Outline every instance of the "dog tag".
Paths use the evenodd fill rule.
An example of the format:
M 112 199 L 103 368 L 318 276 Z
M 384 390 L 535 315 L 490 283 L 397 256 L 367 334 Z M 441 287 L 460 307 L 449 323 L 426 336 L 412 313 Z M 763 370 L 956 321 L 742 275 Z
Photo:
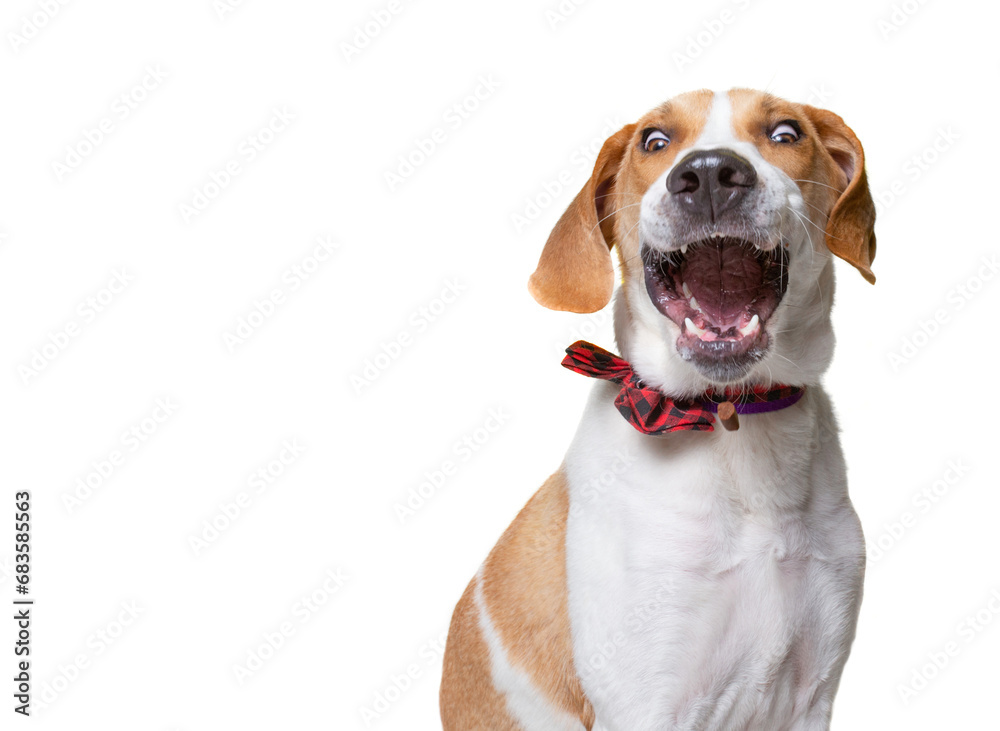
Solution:
M 728 431 L 735 431 L 739 429 L 739 418 L 734 406 L 730 401 L 726 401 L 719 404 L 717 408 L 717 413 L 724 428 Z

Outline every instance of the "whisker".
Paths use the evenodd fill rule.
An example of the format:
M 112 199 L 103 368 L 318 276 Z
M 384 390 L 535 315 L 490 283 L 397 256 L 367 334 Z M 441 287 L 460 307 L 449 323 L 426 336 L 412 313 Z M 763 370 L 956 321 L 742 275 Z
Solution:
M 838 188 L 818 181 L 806 179 L 791 179 L 795 182 L 811 183 L 814 184 L 829 188 L 829 189 L 837 191 L 838 193 L 843 192 Z
M 802 203 L 804 203 L 825 216 L 827 214 L 826 210 L 814 205 L 803 199 Z
M 614 215 L 619 212 L 625 210 L 629 208 L 634 207 L 642 205 L 638 203 L 636 204 L 630 204 L 617 209 L 606 215 L 604 218 L 600 219 L 595 227 L 591 229 L 591 233 L 599 227 L 601 223 Z
M 627 241 L 632 232 L 641 224 L 641 219 L 635 223 L 626 233 L 622 240 Z
M 790 359 L 776 352 L 772 354 L 785 360 L 789 363 L 798 371 L 800 366 Z
M 796 211 L 790 206 L 786 204 L 784 207 L 799 218 L 799 220 L 811 225 L 826 236 L 842 242 L 844 240 L 829 234 L 822 228 L 806 217 Z
M 643 196 L 639 194 L 631 193 L 624 193 L 612 191 L 608 193 L 594 197 L 595 200 L 608 197 L 615 196 L 615 195 L 622 196 L 627 196 L 635 198 L 642 198 Z

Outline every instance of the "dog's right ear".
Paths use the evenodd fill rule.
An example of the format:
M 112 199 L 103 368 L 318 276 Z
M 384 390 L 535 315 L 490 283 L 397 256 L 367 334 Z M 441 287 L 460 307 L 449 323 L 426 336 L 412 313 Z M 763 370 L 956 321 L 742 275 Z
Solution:
M 550 309 L 584 313 L 595 312 L 608 304 L 614 288 L 614 273 L 610 250 L 614 243 L 614 185 L 624 156 L 637 126 L 633 124 L 623 128 L 606 140 L 599 154 L 591 177 L 556 224 L 543 250 L 536 270 L 529 279 L 528 289 L 537 302 Z

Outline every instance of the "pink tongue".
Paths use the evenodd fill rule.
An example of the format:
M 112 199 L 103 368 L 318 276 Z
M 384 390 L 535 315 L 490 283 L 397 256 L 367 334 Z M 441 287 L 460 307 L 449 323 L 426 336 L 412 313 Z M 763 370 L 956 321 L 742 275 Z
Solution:
M 763 269 L 757 259 L 744 251 L 742 246 L 723 246 L 701 245 L 691 251 L 680 271 L 680 279 L 688 285 L 700 308 L 714 324 L 724 330 L 734 324 L 738 326 L 739 316 L 755 298 L 763 281 Z

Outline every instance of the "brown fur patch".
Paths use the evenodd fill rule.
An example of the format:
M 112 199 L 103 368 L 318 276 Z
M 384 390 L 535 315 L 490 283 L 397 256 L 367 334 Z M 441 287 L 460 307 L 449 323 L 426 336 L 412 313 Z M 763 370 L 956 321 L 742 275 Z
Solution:
M 646 191 L 701 135 L 711 110 L 714 94 L 711 90 L 699 90 L 677 96 L 646 114 L 636 124 L 636 138 L 624 157 L 614 191 L 613 206 L 622 213 L 615 220 L 615 242 L 625 276 L 642 276 L 639 258 L 639 244 L 638 225 L 640 210 L 638 206 L 626 207 L 640 202 Z M 654 154 L 646 153 L 641 147 L 641 134 L 648 129 L 657 129 L 666 133 L 670 139 L 670 145 L 662 151 Z
M 512 522 L 486 560 L 482 574 L 483 597 L 491 620 L 505 648 L 510 663 L 527 674 L 552 705 L 577 718 L 590 731 L 594 722 L 594 713 L 581 688 L 573 660 L 566 588 L 565 541 L 568 495 L 565 476 L 561 470 L 548 479 Z M 507 730 L 519 728 L 506 710 L 504 697 L 493 687 L 487 648 L 479 627 L 474 595 L 476 580 L 472 580 L 454 614 L 445 653 L 445 669 L 441 692 L 441 708 L 445 731 L 469 731 L 473 729 Z
M 735 136 L 756 146 L 766 161 L 783 171 L 798 184 L 811 212 L 831 210 L 840 190 L 846 187 L 847 181 L 841 181 L 834 165 L 824 155 L 816 132 L 804 107 L 763 92 L 746 89 L 734 89 L 729 92 Z M 777 124 L 787 119 L 795 120 L 803 128 L 803 136 L 796 144 L 776 144 L 770 141 L 769 133 Z
M 506 650 L 511 664 L 527 673 L 553 705 L 580 719 L 588 730 L 593 725 L 593 712 L 582 690 L 573 660 L 567 599 L 565 539 L 568 508 L 568 492 L 564 473 L 560 470 L 550 478 L 525 506 L 501 538 L 487 559 L 483 576 L 483 591 L 488 611 Z
M 737 89 L 729 92 L 736 136 L 753 143 L 768 162 L 784 172 L 797 183 L 813 217 L 816 212 L 827 212 L 826 245 L 829 250 L 855 266 L 869 282 L 874 283 L 875 277 L 871 270 L 876 248 L 874 231 L 875 209 L 864 168 L 864 151 L 854 132 L 834 113 L 806 105 L 791 103 L 760 91 Z M 802 137 L 793 144 L 776 144 L 770 141 L 769 133 L 778 123 L 791 118 L 802 128 Z
M 472 580 L 466 589 L 454 612 L 448 636 L 444 658 L 444 669 L 440 695 L 440 710 L 444 731 L 472 731 L 476 729 L 488 729 L 498 731 L 520 731 L 520 727 L 507 711 L 505 698 L 493 686 L 487 646 L 480 629 L 476 603 L 474 598 L 476 579 Z
M 609 248 L 617 244 L 619 259 L 626 263 L 638 254 L 638 235 L 635 225 L 639 215 L 636 203 L 652 182 L 669 166 L 679 153 L 700 136 L 711 108 L 714 92 L 703 90 L 677 96 L 646 114 L 635 124 L 626 126 L 606 141 L 599 155 L 592 175 L 557 224 L 543 250 L 538 267 L 529 281 L 529 290 L 539 303 L 551 309 L 579 312 L 592 312 L 605 307 L 613 291 L 613 269 Z M 663 130 L 672 142 L 662 153 L 651 155 L 642 151 L 642 132 L 649 128 Z

